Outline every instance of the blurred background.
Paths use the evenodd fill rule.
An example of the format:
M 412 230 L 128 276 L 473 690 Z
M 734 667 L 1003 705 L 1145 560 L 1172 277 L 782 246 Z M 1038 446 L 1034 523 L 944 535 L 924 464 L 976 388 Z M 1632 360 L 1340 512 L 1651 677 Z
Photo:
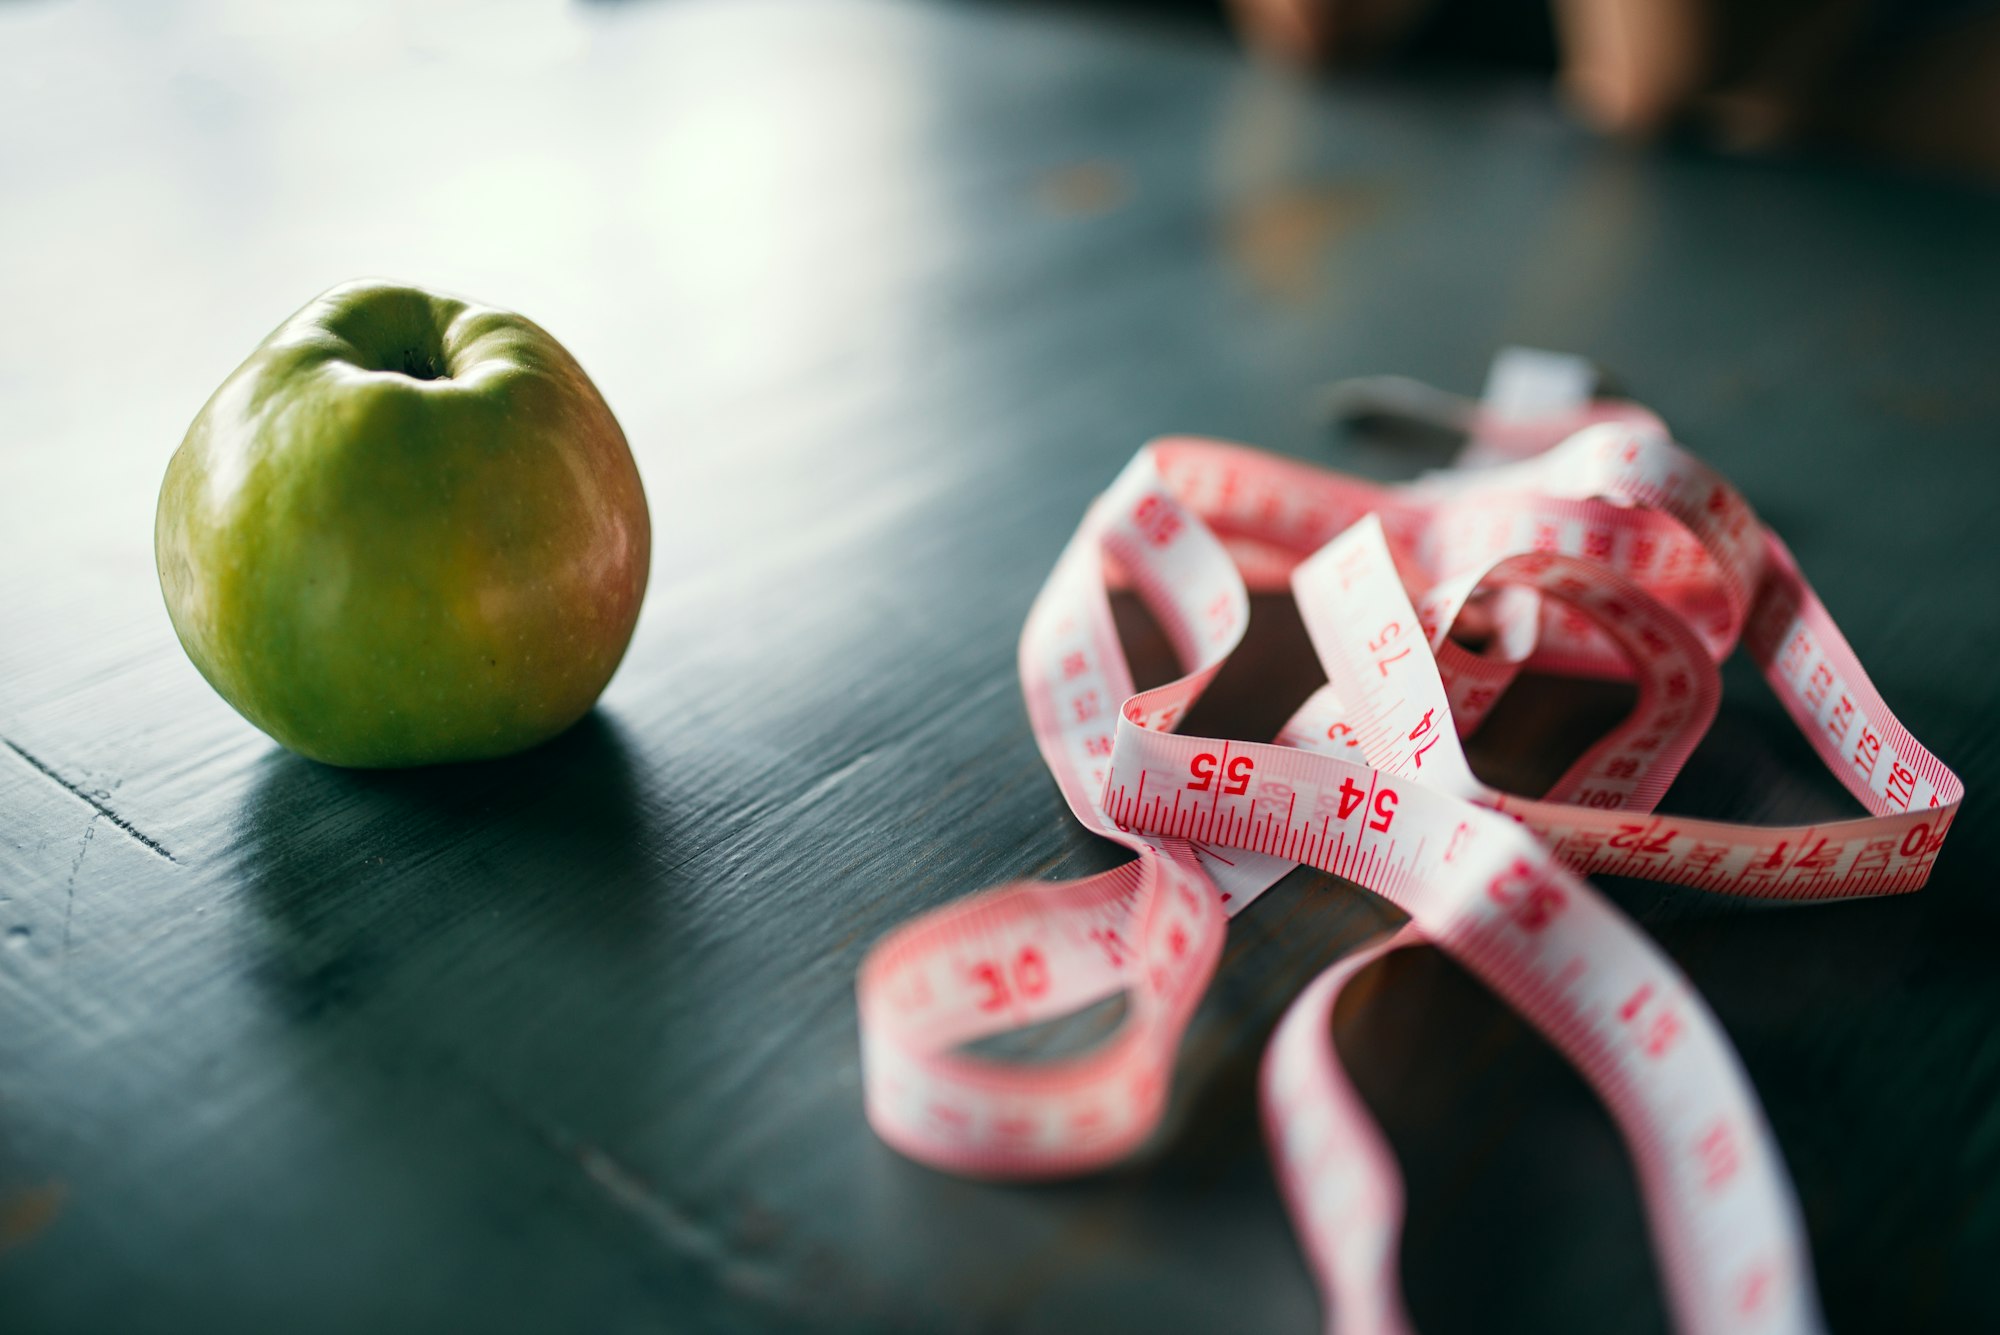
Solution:
M 1207 432 L 1380 477 L 1411 476 L 1410 453 L 1336 438 L 1324 408 L 1329 380 L 1397 372 L 1470 395 L 1505 343 L 1589 356 L 1735 482 L 1792 547 L 1902 720 L 1981 793 L 1992 791 L 2000 297 L 1993 5 L 1605 0 L 1081 0 L 1066 4 L 841 0 L 284 4 L 253 0 L 0 0 L 0 1329 L 18 1330 L 699 1329 L 1310 1331 L 1318 1313 L 1256 1130 L 1255 1064 L 1276 1013 L 1323 964 L 1384 928 L 1381 904 L 1323 877 L 1288 880 L 1231 929 L 1228 960 L 1185 1045 L 1171 1125 L 1128 1169 L 1040 1190 L 999 1190 L 921 1170 L 880 1146 L 860 1117 L 852 980 L 863 949 L 912 914 L 1007 878 L 1081 875 L 1115 857 L 1069 818 L 1028 737 L 1013 666 L 1024 611 L 1087 503 L 1151 435 Z M 594 718 L 542 752 L 444 777 L 349 775 L 280 752 L 210 692 L 173 639 L 152 567 L 153 511 L 165 463 L 209 393 L 290 311 L 361 274 L 418 283 L 527 313 L 578 355 L 630 436 L 654 517 L 653 581 L 634 644 Z M 1921 896 L 1774 913 L 1638 883 L 1611 892 L 1688 972 L 1736 1043 L 1788 1158 L 1837 1330 L 1995 1329 L 2000 1213 L 2000 1003 L 1993 984 L 1994 863 L 1973 810 Z M 1357 1004 L 1349 1053 L 1411 1176 L 1406 1286 L 1422 1329 L 1653 1332 L 1665 1326 L 1626 1157 L 1596 1102 L 1545 1047 L 1452 966 L 1414 953 Z M 1665 809 L 1771 822 L 1854 813 L 1740 660 L 1721 717 Z
M 1369 67 L 1412 69 L 1449 62 L 1544 72 L 1578 120 L 1604 133 L 1639 141 L 1677 135 L 1726 151 L 1755 152 L 1807 145 L 1920 164 L 1992 180 L 2000 171 L 2000 7 L 1973 0 L 1491 0 L 1224 0 L 1233 26 L 1252 50 L 1284 63 L 1325 72 Z
M 122 563 L 105 596 L 138 597 L 158 469 L 210 388 L 283 316 L 335 281 L 368 274 L 416 282 L 529 312 L 578 353 L 626 424 L 663 522 L 661 560 L 721 569 L 754 541 L 734 492 L 663 478 L 672 443 L 723 430 L 735 441 L 865 434 L 920 403 L 949 411 L 956 433 L 1028 395 L 1107 413 L 1107 457 L 1155 430 L 1204 429 L 1306 451 L 1326 442 L 1317 389 L 1339 375 L 1397 370 L 1471 392 L 1494 348 L 1510 341 L 1577 351 L 1628 374 L 1681 426 L 1780 392 L 1852 425 L 1820 388 L 1934 423 L 1976 412 L 1991 390 L 1959 353 L 1985 341 L 1971 298 L 1985 274 L 1951 255 L 1985 254 L 1998 109 L 1991 4 L 1682 0 L 1094 0 L 953 4 L 903 0 L 267 5 L 248 0 L 5 0 L 0 16 L 0 378 L 11 427 L 0 447 L 0 504 L 21 533 L 52 521 L 48 503 L 87 458 Z M 807 453 L 799 496 L 836 472 L 867 486 L 867 465 L 830 448 Z M 672 465 L 711 478 L 725 456 L 693 452 Z M 1858 356 L 1863 376 L 1828 373 Z

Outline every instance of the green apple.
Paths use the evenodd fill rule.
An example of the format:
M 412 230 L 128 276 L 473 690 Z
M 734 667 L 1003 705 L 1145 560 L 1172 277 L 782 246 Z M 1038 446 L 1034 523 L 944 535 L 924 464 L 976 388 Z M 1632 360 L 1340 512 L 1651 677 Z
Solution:
M 589 711 L 628 647 L 648 578 L 651 528 L 640 480 L 623 432 L 592 382 L 556 339 L 522 316 L 405 286 L 355 281 L 322 294 L 274 331 L 206 402 L 168 466 L 158 505 L 155 540 L 161 587 L 179 639 L 204 678 L 248 720 L 291 750 L 331 764 L 386 768 L 495 757 L 539 744 Z

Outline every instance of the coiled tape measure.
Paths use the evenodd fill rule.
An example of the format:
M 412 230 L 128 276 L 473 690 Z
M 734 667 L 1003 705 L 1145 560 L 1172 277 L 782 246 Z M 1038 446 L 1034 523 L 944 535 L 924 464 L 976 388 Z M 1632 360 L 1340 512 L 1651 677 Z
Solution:
M 1759 1104 L 1721 1027 L 1679 969 L 1582 878 L 1602 871 L 1758 898 L 1815 899 L 1899 893 L 1923 886 L 1962 798 L 1962 785 L 1890 712 L 1784 546 L 1722 476 L 1673 443 L 1658 418 L 1632 403 L 1593 400 L 1575 359 L 1510 350 L 1476 409 L 1398 381 L 1379 389 L 1472 431 L 1460 468 L 1404 486 L 1378 485 L 1236 445 L 1179 437 L 1150 443 L 1091 507 L 1030 610 L 1018 663 L 1036 742 L 1071 808 L 1088 829 L 1135 851 L 1135 860 L 1083 881 L 1008 884 L 913 919 L 873 947 L 858 980 L 867 1115 L 884 1141 L 924 1164 L 992 1179 L 1034 1179 L 1092 1171 L 1134 1151 L 1162 1118 L 1178 1043 L 1217 965 L 1227 920 L 1299 863 L 1355 881 L 1408 913 L 1406 927 L 1328 968 L 1294 1001 L 1272 1037 L 1260 1074 L 1264 1129 L 1293 1223 L 1321 1291 L 1329 1328 L 1347 1335 L 1411 1330 L 1397 1278 L 1403 1185 L 1391 1153 L 1330 1043 L 1331 1012 L 1344 985 L 1390 950 L 1426 943 L 1448 952 L 1546 1037 L 1602 1097 L 1631 1151 L 1674 1325 L 1687 1332 L 1790 1332 L 1822 1329 L 1797 1202 Z M 1660 815 L 1654 808 L 1716 714 L 1720 663 L 1740 641 L 1819 756 L 1869 815 L 1815 826 L 1761 827 Z M 1461 746 L 1520 671 L 1632 680 L 1637 704 L 1538 800 L 1495 791 L 1473 775 Z M 1173 732 L 1246 632 L 1249 592 L 1290 589 L 1327 680 L 1268 743 Z M 985 1060 L 964 1045 L 1073 1011 L 1122 991 L 1129 997 L 1124 1024 L 1095 1050 L 1038 1064 Z M 1135 590 L 1168 635 L 1184 675 L 1157 688 L 1135 691 L 1108 602 L 1113 589 Z M 1477 626 L 1478 652 L 1452 636 Z

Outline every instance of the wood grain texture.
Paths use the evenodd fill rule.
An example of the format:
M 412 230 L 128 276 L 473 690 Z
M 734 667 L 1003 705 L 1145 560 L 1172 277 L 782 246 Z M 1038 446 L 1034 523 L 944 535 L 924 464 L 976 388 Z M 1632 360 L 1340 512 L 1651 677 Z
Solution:
M 1035 755 L 1012 673 L 1025 608 L 1087 501 L 1151 434 L 1215 432 L 1384 477 L 1413 472 L 1409 456 L 1329 438 L 1311 405 L 1326 379 L 1391 370 L 1470 390 L 1499 342 L 1582 350 L 1611 366 L 1781 529 L 1904 721 L 1964 775 L 1973 796 L 1928 891 L 1902 901 L 1769 910 L 1641 883 L 1608 887 L 1702 988 L 1744 1057 L 1797 1181 L 1831 1319 L 1845 1332 L 2000 1325 L 2000 1015 L 1990 795 L 2000 774 L 1994 702 L 2000 201 L 1828 166 L 1631 155 L 1568 129 L 1539 91 L 1507 86 L 1305 86 L 1251 70 L 1213 36 L 1046 11 L 851 3 L 550 9 L 486 17 L 196 3 L 173 8 L 27 4 L 0 8 L 0 1201 L 0 1328 L 12 1332 L 529 1330 L 1312 1331 L 1319 1318 L 1255 1131 L 1253 1069 L 1275 1015 L 1312 973 L 1389 922 L 1388 909 L 1327 877 L 1294 877 L 1233 927 L 1222 974 L 1187 1040 L 1168 1128 L 1129 1167 L 1028 1190 L 959 1182 L 899 1160 L 861 1119 L 851 978 L 866 945 L 908 915 L 1006 877 L 1076 875 L 1113 857 L 1076 828 Z M 151 506 L 166 459 L 210 388 L 289 310 L 340 278 L 399 276 L 527 311 L 577 352 L 628 429 L 655 513 L 654 585 L 631 653 L 594 716 L 540 752 L 485 766 L 384 776 L 328 770 L 276 750 L 209 691 L 173 642 L 150 565 Z M 1338 1020 L 1339 1038 L 1411 1176 L 1408 1291 L 1424 1330 L 1657 1331 L 1663 1322 L 1629 1171 L 1605 1117 L 1554 1055 L 1447 962 L 1420 953 L 1380 967 Z M 1847 809 L 1740 662 L 1721 719 L 1665 808 L 1767 821 Z M 1261 728 L 1312 683 L 1284 608 L 1260 602 L 1254 644 L 1210 722 Z M 1529 757 L 1562 692 L 1512 707 Z

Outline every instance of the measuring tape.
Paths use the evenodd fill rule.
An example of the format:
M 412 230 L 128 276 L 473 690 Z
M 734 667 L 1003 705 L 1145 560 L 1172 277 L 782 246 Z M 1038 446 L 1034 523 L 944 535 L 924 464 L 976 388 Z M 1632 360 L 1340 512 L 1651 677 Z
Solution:
M 1298 864 L 1356 881 L 1408 913 L 1406 927 L 1321 973 L 1279 1022 L 1261 1069 L 1262 1118 L 1282 1189 L 1328 1316 L 1341 1335 L 1410 1330 L 1397 1275 L 1403 1187 L 1393 1156 L 1330 1043 L 1331 1012 L 1345 984 L 1390 950 L 1431 943 L 1471 971 L 1563 1053 L 1604 1101 L 1632 1154 L 1672 1317 L 1684 1332 L 1784 1332 L 1822 1329 L 1797 1202 L 1760 1106 L 1720 1025 L 1680 971 L 1582 876 L 1609 872 L 1759 898 L 1814 899 L 1908 892 L 1925 883 L 1962 796 L 1962 785 L 1891 714 L 1788 552 L 1723 477 L 1677 446 L 1644 408 L 1605 400 L 1551 414 L 1473 420 L 1479 466 L 1389 488 L 1226 443 L 1180 437 L 1150 443 L 1091 507 L 1032 607 L 1019 646 L 1019 668 L 1035 738 L 1071 809 L 1090 830 L 1134 850 L 1136 859 L 1083 881 L 1005 885 L 917 918 L 875 945 L 857 981 L 867 1114 L 878 1135 L 907 1156 L 947 1170 L 996 1179 L 1039 1179 L 1100 1169 L 1136 1149 L 1162 1118 L 1178 1043 L 1218 962 L 1227 920 Z M 1740 641 L 1820 757 L 1870 815 L 1812 826 L 1761 827 L 1660 815 L 1653 810 L 1717 712 L 1720 663 Z M 1522 670 L 1632 680 L 1637 704 L 1538 800 L 1495 791 L 1475 777 L 1460 746 Z M 1246 632 L 1250 592 L 1290 588 L 1327 679 L 1269 744 L 1173 732 Z M 1123 991 L 1127 1018 L 1107 1042 L 1083 1054 L 1033 1064 L 990 1060 L 964 1051 L 974 1041 L 1071 1012 Z M 1114 629 L 1109 593 L 1136 591 L 1170 639 L 1183 676 L 1138 692 Z

